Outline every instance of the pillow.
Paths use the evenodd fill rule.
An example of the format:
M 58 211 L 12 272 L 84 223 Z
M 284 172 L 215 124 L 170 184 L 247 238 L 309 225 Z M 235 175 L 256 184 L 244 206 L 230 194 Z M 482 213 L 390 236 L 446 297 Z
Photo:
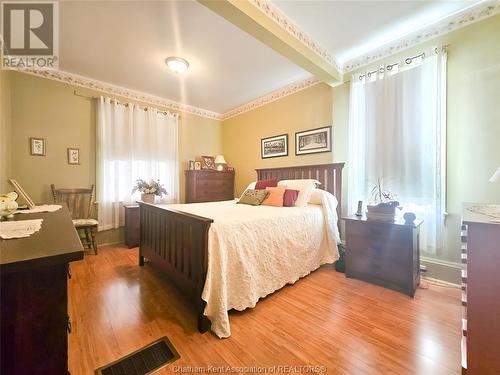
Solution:
M 281 207 L 283 206 L 284 196 L 285 190 L 286 192 L 286 187 L 282 186 L 278 187 L 267 187 L 266 190 L 269 194 L 266 198 L 262 203 L 262 205 Z
M 256 182 L 257 181 L 251 182 L 244 191 L 240 197 L 240 200 L 242 196 L 243 198 L 243 194 L 244 194 L 246 190 L 253 190 L 255 189 Z
M 284 194 L 283 201 L 283 206 L 286 207 L 292 207 L 294 206 L 298 196 L 299 192 L 300 191 L 296 190 L 286 189 Z
M 268 187 L 274 187 L 278 186 L 278 180 L 275 178 L 272 179 L 262 180 L 257 181 L 255 187 L 255 189 L 265 189 Z
M 318 188 L 314 189 L 311 195 L 309 200 L 309 204 L 322 205 L 323 203 L 323 195 L 327 192 L 323 190 Z
M 289 189 L 298 190 L 299 192 L 297 199 L 294 205 L 300 207 L 305 207 L 308 203 L 311 195 L 317 184 L 320 184 L 319 181 L 312 179 L 298 179 L 296 180 L 283 180 L 278 183 L 278 186 L 287 186 Z
M 260 205 L 265 198 L 266 198 L 269 193 L 265 190 L 247 189 L 242 195 L 240 199 L 237 203 L 244 204 L 246 204 L 256 206 Z

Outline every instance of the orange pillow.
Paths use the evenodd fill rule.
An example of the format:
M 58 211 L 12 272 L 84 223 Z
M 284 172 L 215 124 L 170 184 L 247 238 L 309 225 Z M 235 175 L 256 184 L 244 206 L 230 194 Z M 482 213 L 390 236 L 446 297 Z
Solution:
M 286 187 L 287 186 L 280 186 L 276 187 L 267 187 L 266 190 L 269 194 L 266 199 L 262 202 L 262 205 L 266 205 L 279 207 L 283 207 L 283 198 L 285 193 Z

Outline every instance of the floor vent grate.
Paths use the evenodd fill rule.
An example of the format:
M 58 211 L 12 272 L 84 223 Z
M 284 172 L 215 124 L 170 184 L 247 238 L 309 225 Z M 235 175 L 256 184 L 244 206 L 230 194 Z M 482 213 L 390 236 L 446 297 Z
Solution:
M 110 364 L 96 370 L 96 375 L 145 375 L 153 372 L 180 358 L 180 356 L 171 343 L 166 337 L 160 339 L 118 360 Z

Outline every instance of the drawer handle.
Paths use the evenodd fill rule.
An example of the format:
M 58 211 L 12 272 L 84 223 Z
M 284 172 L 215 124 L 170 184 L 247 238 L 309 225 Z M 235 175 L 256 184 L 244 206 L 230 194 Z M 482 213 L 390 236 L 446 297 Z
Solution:
M 72 330 L 72 324 L 71 320 L 69 316 L 67 316 L 67 330 L 68 334 L 71 334 Z
M 67 275 L 68 279 L 71 279 L 72 277 L 71 269 L 69 263 L 67 266 Z

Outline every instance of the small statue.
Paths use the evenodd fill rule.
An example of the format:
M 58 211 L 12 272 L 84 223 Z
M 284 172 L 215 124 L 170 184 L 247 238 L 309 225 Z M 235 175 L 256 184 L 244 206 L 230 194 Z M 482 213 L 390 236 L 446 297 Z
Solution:
M 7 218 L 12 218 L 13 216 L 13 212 L 17 210 L 18 206 L 18 204 L 16 201 L 19 195 L 15 192 L 11 192 L 9 193 L 0 195 L 0 219 Z

